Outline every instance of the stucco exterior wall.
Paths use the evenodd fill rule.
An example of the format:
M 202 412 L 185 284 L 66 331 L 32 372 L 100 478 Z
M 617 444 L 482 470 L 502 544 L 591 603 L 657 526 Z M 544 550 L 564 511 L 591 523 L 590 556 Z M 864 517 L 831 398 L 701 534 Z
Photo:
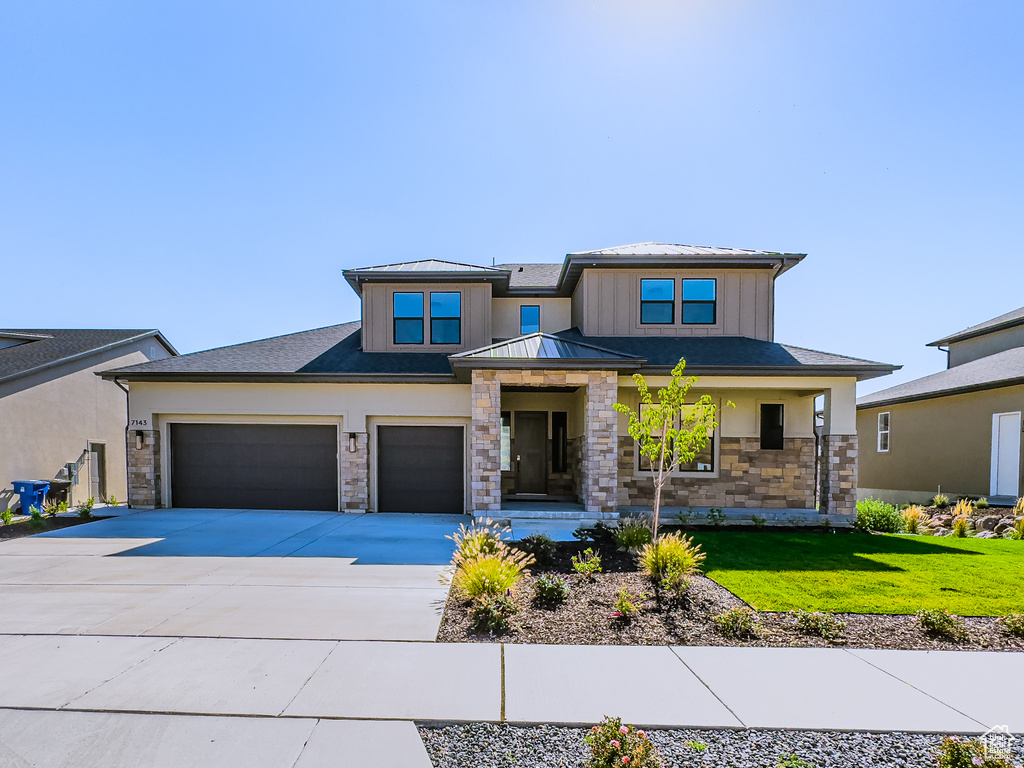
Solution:
M 682 336 L 739 335 L 764 340 L 773 340 L 774 294 L 774 271 L 767 269 L 733 270 L 701 270 L 693 269 L 657 270 L 587 269 L 583 273 L 573 299 L 573 320 L 585 334 L 595 336 L 626 336 L 649 335 Z M 717 316 L 715 325 L 684 325 L 680 323 L 680 278 L 717 278 Z M 676 278 L 676 323 L 672 325 L 644 325 L 640 323 L 640 281 L 644 278 Z
M 1019 347 L 1024 347 L 1024 326 L 1018 326 L 949 345 L 949 354 L 948 361 L 949 367 L 953 367 L 1006 350 Z
M 5 509 L 11 502 L 11 483 L 16 479 L 53 479 L 66 463 L 78 461 L 90 442 L 106 444 L 106 493 L 124 501 L 127 495 L 125 436 L 126 416 L 126 394 L 112 382 L 103 381 L 95 372 L 161 359 L 170 355 L 160 342 L 150 338 L 0 385 L 0 423 L 3 433 L 0 442 L 0 509 Z M 81 468 L 78 482 L 71 490 L 73 502 L 84 501 L 90 494 L 90 468 L 86 462 Z
M 524 305 L 531 306 L 539 306 L 541 332 L 552 333 L 568 329 L 572 326 L 571 311 L 571 299 L 565 298 L 495 298 L 492 302 L 492 331 L 494 338 L 500 339 L 520 336 L 520 307 Z
M 987 496 L 991 493 L 992 414 L 1024 411 L 1024 386 L 1016 386 L 900 404 L 860 409 L 857 414 L 860 445 L 859 496 L 878 495 L 893 501 L 919 501 L 933 496 L 941 485 L 942 492 L 952 496 L 963 495 Z M 877 417 L 880 412 L 890 412 L 890 449 L 888 453 L 879 453 L 877 439 Z

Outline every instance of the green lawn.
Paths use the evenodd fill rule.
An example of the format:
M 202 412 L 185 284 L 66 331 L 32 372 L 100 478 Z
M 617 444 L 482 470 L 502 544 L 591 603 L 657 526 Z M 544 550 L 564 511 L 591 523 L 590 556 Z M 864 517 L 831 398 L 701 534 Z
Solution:
M 725 530 L 695 532 L 694 538 L 707 554 L 704 573 L 759 610 L 783 611 L 797 608 L 843 612 L 908 614 L 922 608 L 944 608 L 961 615 L 999 615 L 1009 612 L 1024 612 L 1024 541 L 993 539 L 960 539 L 854 533 L 792 532 L 732 532 Z

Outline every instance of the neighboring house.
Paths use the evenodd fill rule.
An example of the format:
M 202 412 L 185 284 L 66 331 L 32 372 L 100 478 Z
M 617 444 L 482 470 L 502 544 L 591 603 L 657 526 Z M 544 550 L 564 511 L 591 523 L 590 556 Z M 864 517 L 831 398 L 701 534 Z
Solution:
M 127 492 L 125 441 L 127 412 L 126 393 L 95 375 L 105 369 L 164 359 L 177 353 L 156 330 L 0 330 L 0 510 L 19 505 L 11 484 L 16 480 L 54 480 L 53 491 L 67 489 L 73 502 L 83 501 L 92 496 L 101 501 L 113 496 L 125 500 Z
M 997 501 L 1013 501 L 1022 493 L 1021 414 L 1024 409 L 1024 307 L 928 344 L 947 352 L 947 370 L 866 396 L 858 400 L 858 431 L 863 435 L 860 496 L 873 496 L 896 502 L 922 502 L 940 491 L 954 498 L 965 495 L 984 496 Z
M 133 503 L 144 505 L 420 512 L 469 512 L 493 516 L 543 500 L 549 513 L 592 517 L 653 503 L 651 472 L 638 457 L 614 402 L 639 405 L 632 374 L 641 371 L 656 388 L 682 356 L 701 381 L 694 394 L 709 392 L 722 407 L 721 426 L 705 453 L 675 475 L 665 493 L 666 506 L 791 510 L 794 516 L 816 517 L 814 398 L 826 396 L 822 512 L 848 515 L 854 512 L 857 459 L 855 382 L 889 373 L 893 366 L 774 343 L 774 280 L 805 257 L 800 254 L 646 243 L 568 255 L 562 264 L 514 264 L 486 267 L 431 260 L 345 270 L 344 277 L 362 301 L 362 320 L 105 372 L 105 376 L 130 387 L 130 419 L 141 427 L 128 440 Z

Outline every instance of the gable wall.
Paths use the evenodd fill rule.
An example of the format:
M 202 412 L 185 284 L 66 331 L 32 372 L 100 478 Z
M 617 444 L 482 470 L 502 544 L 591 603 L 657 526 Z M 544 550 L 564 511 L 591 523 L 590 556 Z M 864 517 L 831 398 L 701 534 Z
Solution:
M 444 352 L 449 354 L 474 349 L 492 343 L 491 322 L 491 287 L 489 283 L 399 283 L 393 284 L 374 283 L 364 285 L 362 291 L 362 343 L 364 351 L 381 352 Z M 429 292 L 462 292 L 462 343 L 458 345 L 433 345 L 429 343 Z M 424 292 L 424 329 L 425 343 L 421 345 L 394 345 L 393 340 L 393 321 L 392 296 L 396 292 Z
M 1024 326 L 1018 326 L 960 342 L 951 344 L 949 348 L 949 364 L 950 368 L 1010 349 L 1024 347 Z

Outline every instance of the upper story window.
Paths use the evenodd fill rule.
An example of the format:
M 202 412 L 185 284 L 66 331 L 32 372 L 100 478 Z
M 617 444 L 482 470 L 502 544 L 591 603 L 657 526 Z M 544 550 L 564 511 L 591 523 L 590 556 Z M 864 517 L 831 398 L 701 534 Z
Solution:
M 539 305 L 520 305 L 520 334 L 525 335 L 540 332 L 540 309 Z
M 878 414 L 877 429 L 877 452 L 889 452 L 890 444 L 890 412 L 883 412 Z
M 683 279 L 682 324 L 716 324 L 716 279 Z
M 457 292 L 431 292 L 430 297 L 430 344 L 456 345 L 461 343 L 461 294 Z
M 424 296 L 422 292 L 395 292 L 393 296 L 393 331 L 395 344 L 424 344 Z
M 672 324 L 675 320 L 675 281 L 671 279 L 641 279 L 640 319 L 642 324 Z

